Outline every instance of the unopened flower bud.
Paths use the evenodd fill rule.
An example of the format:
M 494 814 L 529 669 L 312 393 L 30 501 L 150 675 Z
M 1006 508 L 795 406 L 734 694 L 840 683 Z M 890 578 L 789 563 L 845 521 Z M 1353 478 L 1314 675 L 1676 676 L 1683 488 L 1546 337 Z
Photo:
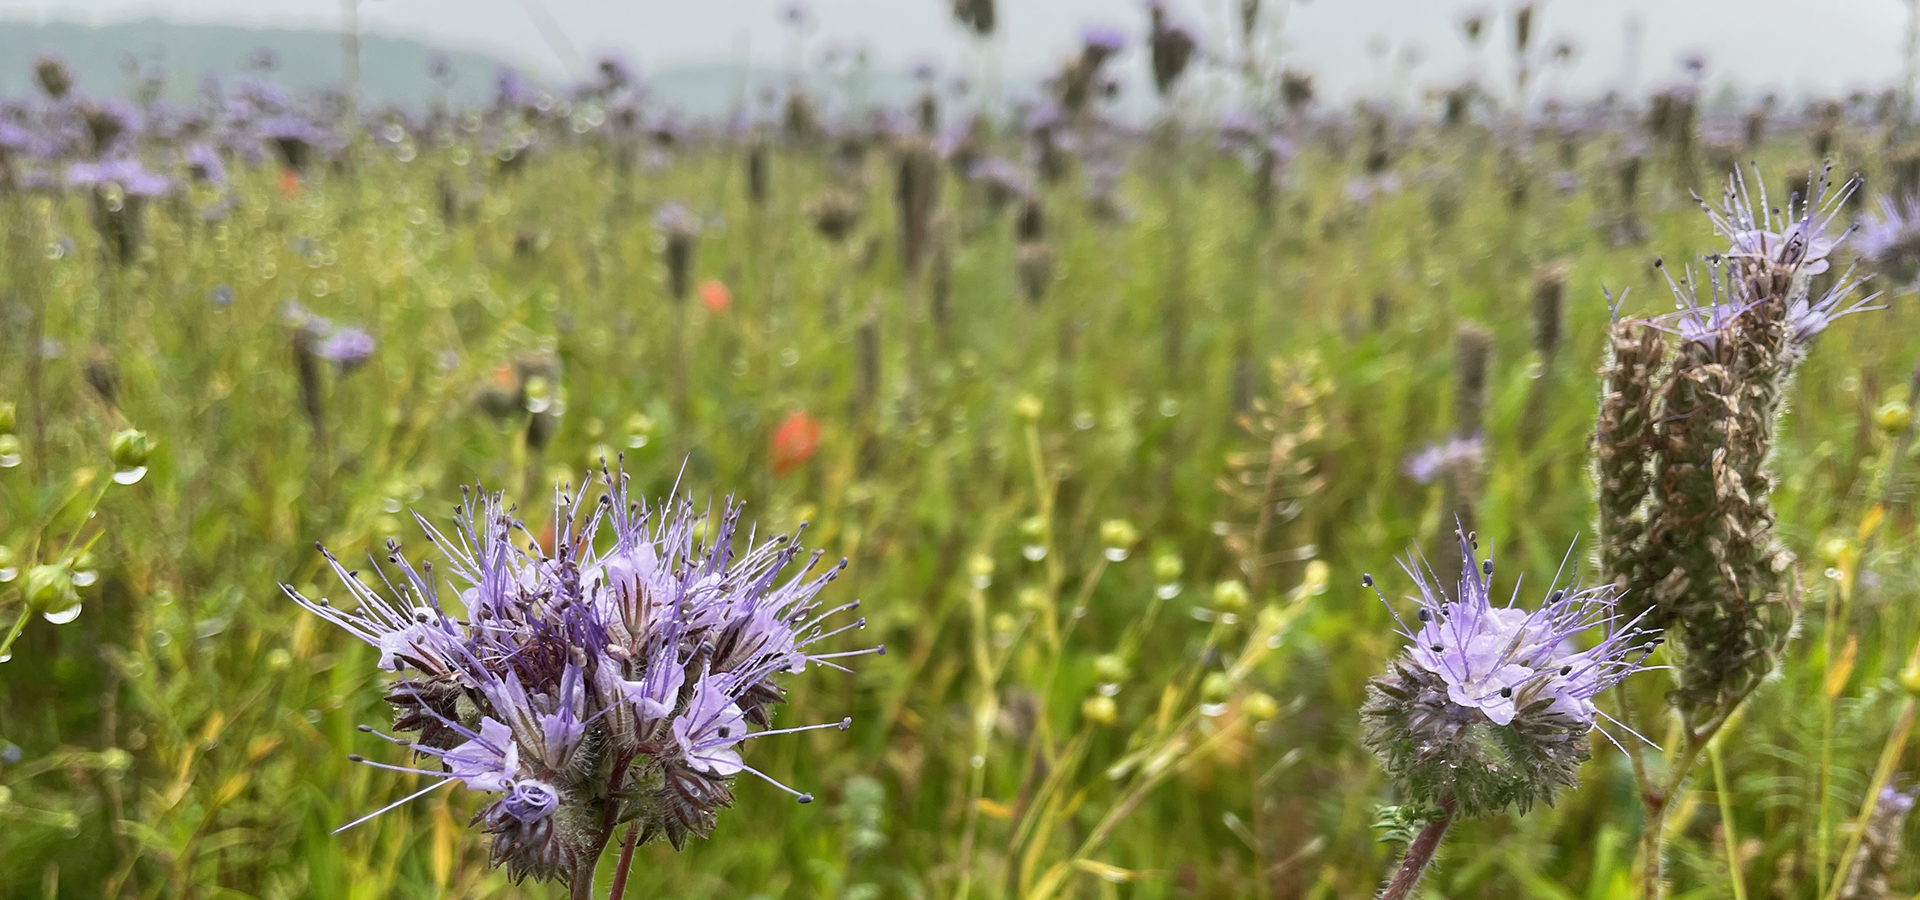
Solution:
M 0 401 L 0 434 L 10 434 L 15 431 L 17 420 L 17 410 L 16 403 L 12 401 Z
M 1124 658 L 1118 654 L 1108 653 L 1096 657 L 1093 664 L 1093 669 L 1096 679 L 1104 683 L 1117 683 L 1127 678 L 1130 673 L 1130 668 Z
M 81 602 L 74 584 L 71 571 L 63 564 L 44 564 L 35 566 L 27 570 L 22 589 L 28 608 L 36 612 L 58 614 L 68 611 Z
M 1019 536 L 1024 540 L 1035 543 L 1043 542 L 1047 539 L 1049 530 L 1047 520 L 1041 516 L 1032 516 L 1023 520 L 1019 526 Z
M 1850 540 L 1843 536 L 1836 535 L 1823 540 L 1819 546 L 1821 556 L 1828 564 L 1839 564 L 1848 554 L 1852 545 Z
M 1138 529 L 1126 519 L 1110 519 L 1103 522 L 1100 529 L 1102 543 L 1109 548 L 1124 549 L 1129 548 L 1139 540 Z
M 1883 432 L 1889 434 L 1897 434 L 1905 431 L 1911 424 L 1913 416 L 1912 409 L 1907 403 L 1897 400 L 1886 403 L 1879 407 L 1874 416 L 1875 425 Z M 4 409 L 0 407 L 0 422 L 10 421 L 3 416 Z
M 1166 552 L 1156 556 L 1153 561 L 1153 573 L 1156 581 L 1162 583 L 1170 583 L 1178 580 L 1184 574 L 1184 564 L 1178 553 Z
M 1018 621 L 1011 613 L 1002 612 L 994 615 L 990 622 L 991 631 L 998 635 L 1011 635 L 1018 626 Z
M 1022 394 L 1014 401 L 1013 412 L 1022 420 L 1028 422 L 1034 422 L 1039 419 L 1044 409 L 1042 402 L 1039 398 L 1031 394 Z
M 110 456 L 116 467 L 123 469 L 131 469 L 145 466 L 152 453 L 152 443 L 143 432 L 131 428 L 114 433 L 110 441 Z
M 1201 683 L 1200 694 L 1203 702 L 1211 704 L 1223 703 L 1231 696 L 1233 681 L 1227 673 L 1217 671 L 1207 675 Z
M 1095 695 L 1087 698 L 1082 705 L 1082 714 L 1091 723 L 1101 726 L 1111 726 L 1117 719 L 1118 710 L 1116 702 L 1110 697 L 1102 695 Z
M 995 571 L 995 563 L 991 557 L 983 553 L 976 553 L 969 558 L 966 565 L 967 571 L 971 579 L 977 587 L 984 587 L 990 584 Z
M 1017 600 L 1020 609 L 1036 612 L 1046 609 L 1050 604 L 1049 596 L 1044 589 L 1033 586 L 1023 587 L 1018 593 Z
M 1904 666 L 1898 675 L 1898 679 L 1901 686 L 1909 695 L 1920 697 L 1920 664 Z
M 1243 702 L 1242 709 L 1246 716 L 1252 719 L 1262 721 L 1271 719 L 1279 713 L 1279 704 L 1272 696 L 1264 692 L 1257 691 L 1248 695 Z
M 1250 605 L 1250 593 L 1246 585 L 1238 580 L 1226 580 L 1216 584 L 1213 594 L 1213 604 L 1216 609 L 1225 612 L 1242 612 Z

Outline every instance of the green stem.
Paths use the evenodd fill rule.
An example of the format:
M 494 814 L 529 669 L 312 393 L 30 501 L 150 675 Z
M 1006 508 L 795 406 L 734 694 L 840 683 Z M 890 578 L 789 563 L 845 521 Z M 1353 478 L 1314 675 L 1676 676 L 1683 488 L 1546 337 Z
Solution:
M 0 661 L 3 661 L 10 656 L 10 648 L 23 631 L 31 612 L 31 608 L 23 604 L 19 615 L 4 640 L 0 642 Z
M 1732 793 L 1728 787 L 1718 742 L 1709 743 L 1707 751 L 1715 785 L 1715 795 L 1721 818 L 1723 836 L 1734 900 L 1746 900 L 1747 895 L 1738 850 L 1738 842 L 1732 806 Z

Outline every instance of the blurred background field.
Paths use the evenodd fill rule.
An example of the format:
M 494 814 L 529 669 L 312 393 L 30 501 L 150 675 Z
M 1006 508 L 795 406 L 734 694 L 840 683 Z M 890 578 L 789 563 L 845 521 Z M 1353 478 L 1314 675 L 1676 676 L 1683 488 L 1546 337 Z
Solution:
M 1799 372 L 1777 455 L 1779 530 L 1803 565 L 1804 623 L 1780 675 L 1758 693 L 1721 748 L 1724 791 L 1699 774 L 1669 822 L 1674 897 L 1822 896 L 1883 751 L 1893 745 L 1897 788 L 1920 780 L 1912 752 L 1888 742 L 1907 695 L 1897 677 L 1920 635 L 1910 424 L 1884 407 L 1912 400 L 1920 320 L 1910 288 L 1920 238 L 1887 225 L 1880 198 L 1920 193 L 1920 159 L 1905 88 L 1774 95 L 1727 89 L 1680 59 L 1632 93 L 1548 92 L 1580 55 L 1495 9 L 1474 39 L 1453 19 L 1429 41 L 1467 46 L 1485 89 L 1419 80 L 1379 57 L 1391 97 L 1324 97 L 1282 51 L 1285 6 L 1271 1 L 1246 30 L 1230 15 L 1161 91 L 1137 52 L 1069 97 L 1071 67 L 1030 84 L 992 72 L 993 40 L 954 23 L 954 62 L 874 88 L 858 58 L 797 27 L 769 54 L 770 89 L 735 82 L 717 113 L 676 112 L 623 63 L 587 64 L 564 81 L 492 74 L 485 59 L 419 60 L 420 88 L 394 100 L 327 82 L 279 89 L 278 55 L 239 62 L 207 89 L 162 89 L 137 58 L 122 73 L 83 68 L 65 94 L 49 94 L 30 54 L 0 55 L 0 402 L 14 405 L 0 476 L 0 628 L 23 616 L 25 568 L 70 559 L 82 605 L 69 622 L 27 617 L 0 675 L 0 897 L 559 897 L 488 870 L 468 793 L 438 793 L 337 837 L 332 829 L 413 790 L 409 778 L 347 761 L 385 749 L 353 727 L 386 718 L 375 652 L 298 610 L 276 584 L 336 595 L 314 541 L 351 560 L 391 539 L 426 547 L 407 510 L 441 521 L 467 484 L 508 491 L 534 533 L 550 523 L 550 490 L 618 457 L 646 494 L 735 495 L 766 532 L 811 523 L 806 541 L 852 562 L 829 598 L 859 599 L 883 656 L 798 680 L 779 725 L 853 717 L 854 727 L 754 744 L 752 764 L 820 797 L 805 807 L 749 781 L 708 842 L 642 848 L 636 894 L 682 898 L 1368 897 L 1396 854 L 1374 822 L 1395 796 L 1359 742 L 1358 703 L 1401 641 L 1361 572 L 1397 597 L 1411 588 L 1395 560 L 1414 547 L 1438 554 L 1462 515 L 1511 576 L 1541 584 L 1593 542 L 1589 445 L 1609 317 L 1671 310 L 1665 279 L 1651 267 L 1725 250 L 1688 190 L 1714 197 L 1734 163 L 1783 198 L 1823 165 L 1866 178 L 1843 215 L 1904 241 L 1871 258 L 1850 243 L 1886 309 L 1838 319 Z M 1581 786 L 1551 810 L 1459 825 L 1426 889 L 1431 896 L 1626 898 L 1642 813 L 1628 759 L 1599 737 Z M 1880 898 L 1920 889 L 1896 833 L 1872 848 Z M 153 441 L 142 473 L 108 453 L 113 434 L 134 427 Z M 1640 719 L 1656 721 L 1666 684 L 1657 672 L 1628 682 Z M 1148 16 L 1130 4 L 1106 15 L 1137 48 Z M 1079 34 L 1062 33 L 1057 56 L 1083 61 Z

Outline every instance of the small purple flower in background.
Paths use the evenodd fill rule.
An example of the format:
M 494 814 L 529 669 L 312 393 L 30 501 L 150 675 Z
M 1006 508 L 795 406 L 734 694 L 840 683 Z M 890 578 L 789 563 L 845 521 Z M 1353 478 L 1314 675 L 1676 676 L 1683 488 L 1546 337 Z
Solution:
M 210 302 L 219 307 L 229 307 L 235 298 L 235 290 L 230 284 L 217 285 L 210 291 L 209 298 Z
M 1611 720 L 1593 700 L 1643 666 L 1662 639 L 1616 613 L 1617 590 L 1611 583 L 1583 589 L 1577 582 L 1563 586 L 1557 576 L 1542 605 L 1528 611 L 1512 600 L 1494 605 L 1491 557 L 1482 564 L 1471 541 L 1460 535 L 1462 566 L 1456 589 L 1450 593 L 1432 571 L 1410 558 L 1402 565 L 1417 589 L 1415 615 L 1404 619 L 1367 576 L 1362 579 L 1387 605 L 1408 645 L 1384 674 L 1370 682 L 1362 717 L 1367 727 L 1365 741 L 1409 798 L 1475 816 L 1552 799 L 1560 787 L 1574 785 L 1579 766 L 1588 757 L 1588 735 L 1596 730 L 1615 741 L 1599 723 Z
M 983 187 L 991 204 L 1000 207 L 1017 199 L 1034 197 L 1037 187 L 1033 176 L 1018 166 L 1000 157 L 989 157 L 974 164 L 967 173 L 968 179 Z
M 1408 455 L 1403 462 L 1402 472 L 1419 484 L 1430 484 L 1448 471 L 1461 467 L 1478 467 L 1483 460 L 1484 442 L 1480 434 L 1466 437 L 1455 437 L 1443 442 L 1429 444 Z
M 1128 39 L 1124 31 L 1116 27 L 1105 24 L 1092 24 L 1084 27 L 1081 32 L 1082 50 L 1082 57 L 1089 69 L 1096 70 L 1110 58 L 1124 51 L 1128 45 Z
M 1683 71 L 1691 78 L 1697 80 L 1703 78 L 1708 67 L 1709 62 L 1707 54 L 1703 50 L 1691 49 L 1681 53 L 1678 58 L 1678 62 Z
M 774 710 L 786 699 L 781 677 L 819 666 L 845 671 L 838 660 L 885 649 L 821 652 L 815 647 L 865 623 L 828 624 L 859 601 L 823 610 L 817 598 L 845 563 L 815 573 L 821 557 L 783 536 L 737 550 L 741 507 L 705 510 L 680 497 L 655 506 L 629 498 L 627 476 L 603 469 L 597 484 L 558 493 L 549 538 L 538 541 L 497 495 L 470 496 L 456 508 L 453 536 L 415 516 L 447 563 L 446 580 L 430 566 L 416 567 L 390 542 L 383 594 L 327 553 L 327 560 L 356 603 L 349 610 L 282 585 L 293 601 L 379 650 L 379 665 L 398 674 L 386 696 L 396 711 L 394 730 L 412 738 L 366 731 L 440 764 L 418 769 L 350 757 L 359 762 L 434 779 L 425 789 L 344 827 L 352 827 L 429 791 L 455 782 L 490 796 L 473 821 L 494 838 L 492 859 L 513 877 L 567 881 L 579 892 L 619 822 L 630 822 L 637 841 L 665 838 L 677 848 L 710 832 L 720 809 L 733 804 L 732 779 L 750 773 L 805 802 L 812 800 L 745 763 L 743 744 L 765 736 L 850 725 L 851 719 L 798 728 L 772 729 Z
M 1856 247 L 1861 256 L 1870 261 L 1877 270 L 1905 284 L 1912 284 L 1920 274 L 1920 197 L 1908 196 L 1897 198 L 1884 196 L 1879 199 L 1877 214 L 1866 219 L 1860 224 L 1860 234 Z
M 341 372 L 349 372 L 359 367 L 371 359 L 377 347 L 377 342 L 369 333 L 357 327 L 343 327 L 334 331 L 316 349 L 318 356 L 333 363 Z
M 184 160 L 189 173 L 195 181 L 216 186 L 223 185 L 227 182 L 227 171 L 219 153 L 212 145 L 204 143 L 195 143 L 187 148 L 184 154 Z
M 259 47 L 248 56 L 248 66 L 257 71 L 271 71 L 278 66 L 279 58 L 277 53 L 272 47 Z
M 64 181 L 69 187 L 95 190 L 114 186 L 128 196 L 143 197 L 156 197 L 165 195 L 171 188 L 171 182 L 165 177 L 147 170 L 138 160 L 130 158 L 117 158 L 94 162 L 75 163 L 68 167 Z
M 814 13 L 809 5 L 796 0 L 782 5 L 779 10 L 779 18 L 782 24 L 797 31 L 805 31 L 810 29 L 814 23 Z

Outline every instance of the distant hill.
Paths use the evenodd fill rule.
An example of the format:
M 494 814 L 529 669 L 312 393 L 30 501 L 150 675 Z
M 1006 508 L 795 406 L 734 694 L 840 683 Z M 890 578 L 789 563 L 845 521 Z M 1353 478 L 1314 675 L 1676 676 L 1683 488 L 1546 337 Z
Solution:
M 296 92 L 337 85 L 345 78 L 340 34 L 318 29 L 242 27 L 150 20 L 98 25 L 65 22 L 31 23 L 0 19 L 0 97 L 37 92 L 31 71 L 34 58 L 51 52 L 67 60 L 76 73 L 79 91 L 105 97 L 129 94 L 141 72 L 150 69 L 164 74 L 164 95 L 179 102 L 196 97 L 202 78 L 210 73 L 224 82 L 247 72 L 256 50 L 272 49 L 278 62 L 267 78 Z M 362 94 L 368 104 L 419 105 L 440 97 L 442 88 L 426 72 L 431 57 L 444 52 L 455 75 L 449 97 L 457 106 L 482 102 L 492 94 L 497 68 L 513 63 L 537 81 L 552 81 L 548 72 L 484 53 L 442 49 L 418 40 L 363 34 L 360 55 Z M 784 90 L 789 76 L 777 69 L 708 64 L 641 70 L 653 98 L 696 116 L 718 116 L 745 103 L 753 106 L 765 90 Z M 865 105 L 905 106 L 918 90 L 910 75 L 897 70 L 874 70 L 857 85 L 833 82 L 816 73 L 810 80 L 813 91 L 836 110 L 853 94 Z M 1008 85 L 1009 97 L 1032 96 L 1034 85 L 1016 82 Z
M 340 34 L 318 30 L 237 27 L 152 20 L 98 25 L 56 22 L 41 24 L 0 20 L 0 95 L 16 95 L 35 90 L 31 70 L 33 59 L 48 52 L 64 57 L 77 73 L 79 90 L 99 95 L 126 95 L 139 71 L 153 67 L 165 75 L 165 95 L 180 101 L 195 96 L 202 77 L 210 73 L 225 80 L 248 71 L 248 61 L 258 49 L 271 49 L 279 60 L 269 79 L 295 90 L 340 84 L 345 77 Z M 426 73 L 432 56 L 444 52 L 454 71 L 453 100 L 474 101 L 490 94 L 496 69 L 506 61 L 481 53 L 441 49 L 413 40 L 363 34 L 360 53 L 362 94 L 369 103 L 420 103 L 439 96 L 442 88 Z

